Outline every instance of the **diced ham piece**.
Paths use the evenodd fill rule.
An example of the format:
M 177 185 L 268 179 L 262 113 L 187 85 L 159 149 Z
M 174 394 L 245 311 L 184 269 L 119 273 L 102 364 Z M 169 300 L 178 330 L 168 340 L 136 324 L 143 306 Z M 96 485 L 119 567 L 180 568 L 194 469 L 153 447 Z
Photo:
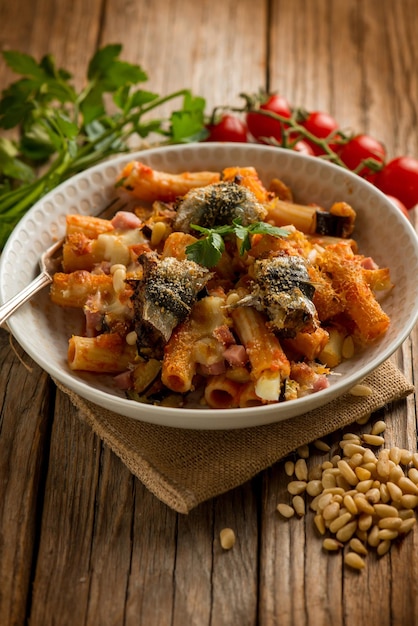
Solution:
M 371 257 L 365 257 L 361 262 L 361 267 L 362 265 L 363 269 L 370 270 L 374 270 L 378 269 L 378 265 L 375 262 Z
M 231 345 L 236 343 L 233 335 L 231 331 L 227 325 L 222 325 L 216 328 L 215 328 L 213 332 L 213 336 L 221 343 L 225 346 Z
M 243 367 L 247 363 L 248 359 L 247 353 L 243 345 L 231 345 L 226 348 L 223 354 L 225 359 L 231 366 L 236 367 Z
M 120 389 L 125 390 L 129 389 L 131 387 L 132 383 L 131 376 L 131 372 L 128 370 L 125 371 L 117 375 L 113 378 L 116 384 Z
M 116 229 L 132 229 L 139 228 L 142 224 L 141 219 L 132 212 L 124 211 L 119 211 L 114 216 L 111 221 L 112 226 Z

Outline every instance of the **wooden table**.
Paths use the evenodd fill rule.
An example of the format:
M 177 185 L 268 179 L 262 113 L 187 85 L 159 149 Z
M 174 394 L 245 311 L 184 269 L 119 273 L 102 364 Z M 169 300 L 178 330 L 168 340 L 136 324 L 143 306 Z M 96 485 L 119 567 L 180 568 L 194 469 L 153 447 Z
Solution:
M 287 481 L 280 463 L 231 492 L 200 505 L 187 516 L 177 514 L 154 497 L 79 419 L 69 400 L 2 330 L 0 334 L 1 373 L 0 384 L 0 624 L 5 625 L 58 626 L 75 625 L 213 626 L 288 625 L 418 625 L 418 530 L 411 532 L 403 543 L 380 560 L 372 558 L 360 576 L 343 567 L 341 559 L 325 554 L 311 524 L 297 519 L 282 523 L 275 509 Z M 239 0 L 116 0 L 0 1 L 0 46 L 30 53 L 36 57 L 51 51 L 59 65 L 69 68 L 80 86 L 87 60 L 103 43 L 122 42 L 126 60 L 140 63 L 149 74 L 148 88 L 164 94 L 186 86 L 207 99 L 207 111 L 216 104 L 238 104 L 240 92 L 255 92 L 261 87 L 284 94 L 293 104 L 332 113 L 343 127 L 368 132 L 384 141 L 390 155 L 418 155 L 418 14 L 415 0 Z M 416 449 L 416 404 L 413 396 L 381 411 L 386 423 L 386 444 Z M 415 330 L 396 355 L 397 364 L 411 382 L 416 377 L 418 336 Z M 231 525 L 239 539 L 230 552 L 219 550 L 219 530 Z M 0 85 L 4 87 L 15 77 L 0 63 Z

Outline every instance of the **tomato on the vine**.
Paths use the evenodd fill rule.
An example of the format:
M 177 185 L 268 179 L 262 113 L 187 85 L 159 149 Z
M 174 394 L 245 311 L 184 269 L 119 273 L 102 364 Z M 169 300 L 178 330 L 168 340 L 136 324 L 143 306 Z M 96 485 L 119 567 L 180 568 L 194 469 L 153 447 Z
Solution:
M 224 114 L 219 121 L 208 125 L 206 127 L 209 133 L 207 140 L 212 142 L 216 141 L 223 142 L 247 142 L 247 127 L 244 121 L 234 115 L 228 114 Z
M 393 196 L 386 194 L 386 196 L 389 200 L 395 204 L 398 209 L 409 219 L 409 215 L 408 211 L 403 203 L 397 198 Z
M 374 184 L 382 191 L 386 194 L 399 199 L 405 206 L 407 210 L 412 209 L 418 202 L 418 160 L 407 156 L 402 156 L 394 159 L 387 163 L 377 175 L 374 180 Z
M 315 137 L 319 139 L 325 139 L 331 135 L 333 136 L 333 143 L 330 143 L 330 148 L 335 151 L 337 151 L 337 145 L 335 141 L 338 137 L 338 132 L 339 126 L 336 120 L 329 114 L 319 111 L 314 111 L 309 113 L 305 119 L 300 123 L 304 128 Z M 314 142 L 305 137 L 304 139 L 311 147 L 315 155 L 320 155 L 324 154 L 324 150 Z
M 292 147 L 292 149 L 305 155 L 311 156 L 315 156 L 315 154 L 312 148 L 306 141 L 301 139 L 296 142 Z
M 252 111 L 247 113 L 246 120 L 248 128 L 251 134 L 257 141 L 261 142 L 265 139 L 273 138 L 280 143 L 282 141 L 283 129 L 285 123 L 261 113 Z M 270 96 L 265 103 L 261 104 L 260 109 L 269 112 L 279 115 L 285 118 L 290 118 L 292 114 L 292 110 L 287 100 L 281 95 L 276 94 Z
M 355 136 L 342 146 L 339 155 L 341 159 L 349 169 L 364 177 L 368 175 L 374 171 L 373 167 L 369 167 L 365 165 L 361 167 L 362 162 L 368 159 L 372 159 L 380 164 L 384 163 L 386 156 L 386 150 L 382 143 L 367 134 L 360 134 Z

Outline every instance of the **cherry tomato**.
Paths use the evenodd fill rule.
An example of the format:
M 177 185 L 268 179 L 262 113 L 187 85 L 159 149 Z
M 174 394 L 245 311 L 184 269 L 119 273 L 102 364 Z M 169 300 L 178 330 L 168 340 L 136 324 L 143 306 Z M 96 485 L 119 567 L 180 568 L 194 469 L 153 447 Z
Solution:
M 412 209 L 418 202 L 418 161 L 412 157 L 404 156 L 393 159 L 387 163 L 377 175 L 374 182 L 377 187 L 386 194 L 398 198 L 405 206 L 407 210 Z
M 366 166 L 362 167 L 358 170 L 357 169 L 365 159 L 373 159 L 382 164 L 384 163 L 386 156 L 386 150 L 382 143 L 367 134 L 359 134 L 348 141 L 341 149 L 339 155 L 341 159 L 350 170 L 356 170 L 359 175 L 365 177 L 371 173 L 373 169 Z
M 241 119 L 236 116 L 229 114 L 224 114 L 217 123 L 206 126 L 209 133 L 207 141 L 232 142 L 247 142 L 247 126 Z
M 282 124 L 280 121 L 256 112 L 249 112 L 246 117 L 247 125 L 250 132 L 256 141 L 263 142 L 263 138 L 273 138 L 280 142 L 282 138 Z M 259 109 L 271 112 L 286 118 L 290 118 L 292 114 L 291 108 L 287 100 L 282 95 L 271 95 L 266 102 L 261 105 Z
M 335 119 L 330 115 L 326 113 L 318 111 L 314 111 L 309 113 L 305 120 L 300 123 L 306 130 L 319 139 L 326 139 L 331 133 L 335 133 L 335 139 L 338 136 L 336 132 L 339 128 L 339 126 Z M 315 155 L 319 155 L 324 154 L 324 150 L 313 142 L 306 138 L 303 139 L 312 147 L 312 149 Z M 333 143 L 329 146 L 335 151 L 337 151 L 337 145 Z
M 304 140 L 300 140 L 295 143 L 295 144 L 292 149 L 305 155 L 311 156 L 315 156 L 315 154 L 311 146 Z
M 387 198 L 393 202 L 401 211 L 409 220 L 409 215 L 408 211 L 403 203 L 397 198 L 393 196 L 386 194 Z

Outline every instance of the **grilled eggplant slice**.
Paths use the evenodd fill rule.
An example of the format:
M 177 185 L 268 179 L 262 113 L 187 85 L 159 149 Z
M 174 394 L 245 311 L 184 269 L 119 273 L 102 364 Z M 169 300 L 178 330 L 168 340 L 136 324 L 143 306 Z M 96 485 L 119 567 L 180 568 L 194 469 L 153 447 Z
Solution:
M 177 204 L 177 213 L 173 226 L 174 230 L 191 233 L 190 224 L 194 224 L 207 228 L 228 224 L 232 224 L 233 220 L 238 220 L 245 226 L 264 219 L 268 212 L 249 189 L 234 182 L 224 181 L 189 191 Z
M 161 260 L 154 254 L 149 253 L 141 255 L 140 259 L 143 269 L 143 279 L 129 281 L 134 290 L 132 297 L 134 309 L 135 329 L 137 336 L 137 346 L 139 354 L 156 358 L 162 357 L 164 347 L 176 326 L 187 318 L 194 302 L 212 275 L 207 269 L 192 261 L 186 260 L 179 261 L 173 257 L 167 257 Z
M 283 337 L 294 337 L 299 331 L 309 332 L 315 330 L 318 326 L 318 318 L 316 309 L 312 301 L 315 289 L 310 280 L 305 260 L 301 257 L 296 255 L 281 255 L 268 259 L 261 259 L 256 261 L 254 265 L 254 281 L 251 293 L 243 298 L 238 304 L 245 304 L 254 306 L 259 310 L 264 310 L 269 318 L 269 326 Z

